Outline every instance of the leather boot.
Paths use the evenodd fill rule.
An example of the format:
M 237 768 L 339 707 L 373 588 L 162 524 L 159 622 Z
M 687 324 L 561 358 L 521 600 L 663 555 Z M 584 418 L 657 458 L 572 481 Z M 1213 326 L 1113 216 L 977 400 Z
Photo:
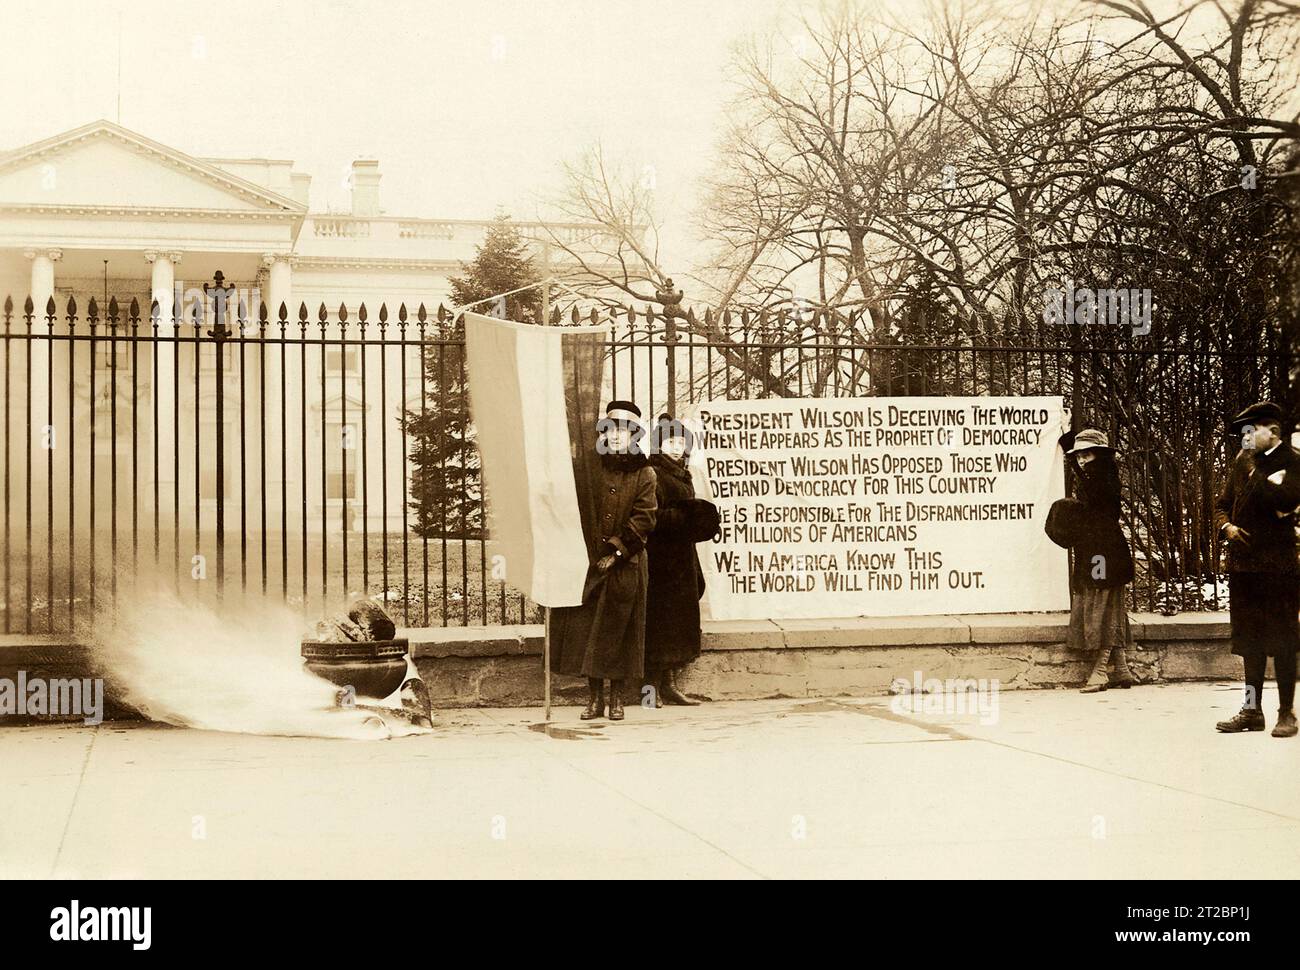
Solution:
M 692 699 L 681 693 L 675 683 L 675 671 L 670 667 L 664 671 L 661 681 L 660 693 L 667 703 L 678 706 L 699 706 L 699 702 Z
M 1111 661 L 1113 665 L 1113 670 L 1108 687 L 1126 689 L 1133 687 L 1138 682 L 1128 666 L 1125 648 L 1121 647 L 1114 647 L 1111 652 Z
M 1216 730 L 1222 733 L 1235 733 L 1253 731 L 1262 731 L 1265 727 L 1265 719 L 1261 710 L 1244 707 L 1232 718 L 1216 723 Z
M 1084 685 L 1081 689 L 1081 693 L 1091 693 L 1105 691 L 1108 685 L 1107 664 L 1111 651 L 1103 649 L 1097 653 L 1093 666 Z
M 609 709 L 609 719 L 612 721 L 619 721 L 624 719 L 624 711 L 622 695 L 622 688 L 623 684 L 621 680 L 610 680 L 610 686 Z
M 642 697 L 645 697 L 647 691 L 651 692 L 651 696 L 653 700 L 653 707 L 660 710 L 664 705 L 661 687 L 661 677 L 653 671 L 647 671 L 642 688 Z M 643 706 L 651 706 L 646 704 L 643 699 Z
M 586 708 L 580 715 L 580 720 L 589 720 L 598 718 L 604 715 L 603 681 L 595 678 L 588 678 L 588 689 L 589 699 Z
M 1295 737 L 1298 729 L 1295 714 L 1290 710 L 1279 710 L 1278 720 L 1271 734 L 1274 738 Z

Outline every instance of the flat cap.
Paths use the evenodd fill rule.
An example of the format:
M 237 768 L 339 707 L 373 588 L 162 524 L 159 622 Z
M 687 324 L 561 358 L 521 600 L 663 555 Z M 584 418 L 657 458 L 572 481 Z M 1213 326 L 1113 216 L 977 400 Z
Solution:
M 1231 426 L 1236 427 L 1251 424 L 1264 424 L 1275 423 L 1281 426 L 1284 422 L 1284 414 L 1282 408 L 1274 402 L 1268 401 L 1262 401 L 1251 405 L 1241 411 L 1231 419 Z

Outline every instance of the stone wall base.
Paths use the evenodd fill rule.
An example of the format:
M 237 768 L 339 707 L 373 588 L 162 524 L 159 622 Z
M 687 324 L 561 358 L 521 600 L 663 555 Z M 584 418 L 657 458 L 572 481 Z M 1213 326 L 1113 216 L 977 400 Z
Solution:
M 681 673 L 678 683 L 686 692 L 719 700 L 889 694 L 898 680 L 998 679 L 1000 689 L 1066 688 L 1080 685 L 1091 662 L 1065 648 L 1066 614 L 1012 614 L 978 616 L 706 623 L 701 657 Z M 417 663 L 432 692 L 436 707 L 533 706 L 542 700 L 542 626 L 527 626 L 409 630 Z M 1223 613 L 1166 617 L 1152 613 L 1132 616 L 1136 649 L 1130 659 L 1131 668 L 1144 683 L 1241 678 L 1241 662 L 1228 651 L 1228 622 Z M 585 685 L 579 678 L 554 676 L 551 700 L 558 705 L 585 703 Z
M 888 694 L 898 682 L 957 679 L 998 680 L 1000 689 L 1067 688 L 1081 684 L 1090 661 L 1065 649 L 1066 614 L 1011 614 L 830 620 L 711 622 L 705 624 L 702 655 L 678 677 L 684 691 L 717 700 Z M 543 627 L 529 626 L 403 629 L 436 707 L 521 707 L 541 704 L 543 693 L 542 658 Z M 1241 661 L 1228 652 L 1228 622 L 1225 614 L 1190 614 L 1172 617 L 1135 613 L 1132 618 L 1136 649 L 1129 663 L 1143 682 L 1241 679 Z M 95 677 L 91 658 L 85 648 L 46 637 L 9 635 L 0 639 L 0 677 L 14 678 L 24 669 L 30 677 Z M 584 702 L 586 686 L 579 678 L 554 676 L 551 699 L 558 706 Z M 110 705 L 105 717 L 130 715 Z M 627 701 L 636 703 L 636 687 L 629 685 Z

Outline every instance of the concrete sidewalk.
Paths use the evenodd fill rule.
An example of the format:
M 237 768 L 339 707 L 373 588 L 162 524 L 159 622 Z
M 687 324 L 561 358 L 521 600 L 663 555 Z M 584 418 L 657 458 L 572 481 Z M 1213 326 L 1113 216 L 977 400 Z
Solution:
M 350 742 L 219 734 L 130 723 L 0 729 L 0 877 L 876 877 L 1286 877 L 1300 865 L 1300 739 L 1216 735 L 1212 723 L 1240 706 L 1236 686 L 1205 683 L 1080 695 L 1073 691 L 1002 692 L 996 723 L 981 725 L 979 716 L 898 713 L 887 698 L 725 702 L 689 709 L 628 709 L 627 721 L 580 723 L 577 708 L 558 708 L 548 737 L 535 710 L 482 709 L 443 712 L 435 735 L 388 742 Z M 1270 684 L 1265 693 L 1270 728 L 1276 696 Z

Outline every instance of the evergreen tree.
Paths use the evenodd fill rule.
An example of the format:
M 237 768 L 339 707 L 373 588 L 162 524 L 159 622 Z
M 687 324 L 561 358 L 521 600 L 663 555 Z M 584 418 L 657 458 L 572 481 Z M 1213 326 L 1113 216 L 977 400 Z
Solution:
M 469 420 L 465 367 L 463 315 L 441 322 L 438 334 L 422 350 L 422 368 L 426 391 L 423 413 L 418 402 L 403 415 L 411 450 L 412 474 L 410 505 L 415 514 L 415 531 L 425 537 L 480 538 L 484 527 L 479 458 Z M 527 245 L 508 215 L 499 214 L 489 228 L 472 262 L 462 265 L 462 276 L 450 280 L 453 304 L 464 307 L 540 280 L 527 250 Z M 537 320 L 540 314 L 540 290 L 535 288 L 471 307 L 472 311 L 523 322 Z

